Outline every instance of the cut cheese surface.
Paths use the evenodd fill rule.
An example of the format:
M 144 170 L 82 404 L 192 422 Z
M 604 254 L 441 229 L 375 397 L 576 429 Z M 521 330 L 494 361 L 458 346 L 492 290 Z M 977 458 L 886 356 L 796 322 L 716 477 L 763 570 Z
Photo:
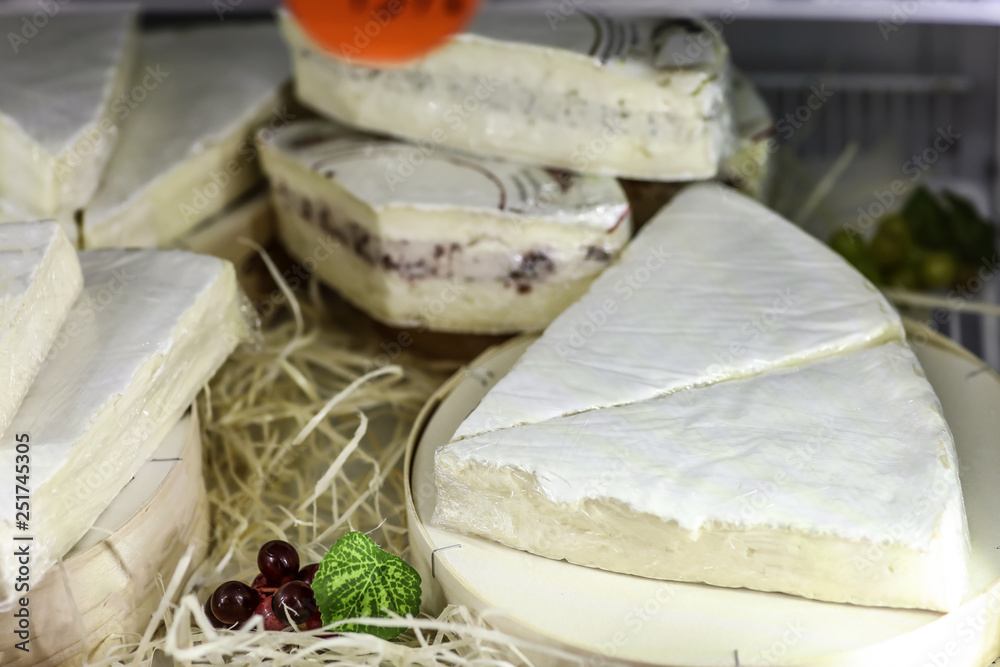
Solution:
M 106 8 L 95 10 L 62 9 L 39 28 L 36 22 L 47 14 L 34 7 L 31 12 L 0 12 L 0 31 L 11 44 L 0 51 L 0 151 L 4 156 L 4 166 L 0 173 L 0 199 L 8 199 L 34 215 L 47 216 L 69 213 L 85 204 L 91 198 L 119 134 L 116 126 L 129 112 L 126 84 L 130 77 L 134 56 L 135 12 Z M 34 32 L 30 39 L 23 39 L 29 26 Z
M 273 125 L 285 124 L 293 116 L 281 101 L 281 89 L 290 73 L 287 51 L 274 24 L 267 23 L 144 33 L 140 39 L 140 62 L 132 85 L 151 88 L 143 102 L 135 107 L 122 124 L 121 141 L 108 166 L 108 172 L 84 216 L 84 237 L 87 248 L 115 246 L 153 246 L 166 244 L 223 209 L 256 184 L 261 176 L 250 131 L 270 118 Z
M 583 294 L 593 279 L 615 259 L 632 233 L 629 207 L 618 181 L 608 176 L 586 175 L 465 154 L 439 146 L 414 167 L 410 158 L 421 148 L 405 142 L 362 135 L 324 120 L 296 122 L 261 140 L 264 164 L 273 188 L 280 235 L 293 255 L 314 265 L 318 275 L 375 318 L 397 326 L 425 326 L 433 330 L 490 333 L 540 329 Z
M 957 607 L 965 591 L 968 537 L 954 444 L 939 404 L 914 355 L 904 343 L 896 341 L 745 379 L 679 392 L 669 396 L 485 434 L 440 447 L 435 460 L 437 495 L 435 522 L 447 528 L 483 536 L 520 549 L 570 562 L 650 577 L 783 592 L 827 601 L 946 610 Z
M 310 41 L 289 13 L 280 14 L 296 71 L 295 81 L 298 97 L 327 116 L 358 127 L 483 154 L 581 171 L 660 180 L 687 180 L 714 176 L 723 157 L 732 151 L 734 139 L 728 101 L 729 74 L 728 49 L 705 25 L 685 20 L 617 20 L 580 11 L 560 16 L 555 27 L 544 11 L 512 12 L 484 8 L 469 29 L 426 57 L 400 67 L 382 69 L 349 64 L 328 55 Z
M 178 251 L 108 250 L 79 253 L 85 285 L 0 446 L 3 465 L 13 471 L 16 437 L 30 442 L 32 499 L 30 529 L 32 537 L 32 577 L 39 577 L 88 530 L 96 518 L 138 469 L 247 331 L 232 265 L 220 259 Z M 10 509 L 0 518 L 0 536 L 9 541 L 17 534 L 13 512 L 16 491 L 12 475 L 0 483 L 0 498 Z M 12 600 L 17 563 L 13 551 L 0 557 L 0 605 Z
M 53 222 L 0 223 L 0 435 L 4 434 L 34 379 L 81 289 L 83 281 L 75 250 L 58 224 Z
M 586 411 L 641 401 L 689 388 L 745 377 L 902 337 L 899 316 L 878 290 L 833 252 L 755 201 L 718 184 L 695 184 L 687 187 L 640 231 L 619 260 L 593 283 L 588 293 L 559 316 L 456 431 L 455 439 Z

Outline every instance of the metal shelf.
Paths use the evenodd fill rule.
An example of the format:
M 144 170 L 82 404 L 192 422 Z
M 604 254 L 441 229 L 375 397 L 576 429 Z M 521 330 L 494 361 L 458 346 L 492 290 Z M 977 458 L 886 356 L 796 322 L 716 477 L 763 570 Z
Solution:
M 599 11 L 617 15 L 642 14 L 697 16 L 729 23 L 735 20 L 750 19 L 769 19 L 885 22 L 887 30 L 910 23 L 935 23 L 1000 25 L 1000 0 L 484 0 L 494 7 L 511 9 L 542 8 L 558 11 Z M 145 11 L 159 13 L 190 13 L 217 15 L 223 5 L 235 14 L 271 12 L 280 4 L 280 0 L 74 0 L 74 5 L 99 4 L 138 4 Z M 39 8 L 35 0 L 0 0 L 0 7 L 18 6 L 34 11 Z

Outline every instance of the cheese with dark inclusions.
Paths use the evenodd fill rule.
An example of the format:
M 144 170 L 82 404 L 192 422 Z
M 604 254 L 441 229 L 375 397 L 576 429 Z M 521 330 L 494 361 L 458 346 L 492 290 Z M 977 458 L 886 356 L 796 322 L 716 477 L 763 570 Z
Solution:
M 400 326 L 416 325 L 446 288 L 460 292 L 427 326 L 436 330 L 489 333 L 541 328 L 585 290 L 590 281 L 614 260 L 631 233 L 631 219 L 624 193 L 614 179 L 473 156 L 437 147 L 414 166 L 413 155 L 427 147 L 362 135 L 326 121 L 303 121 L 291 125 L 261 141 L 264 166 L 271 181 L 279 220 L 279 232 L 292 253 L 345 296 L 383 322 Z

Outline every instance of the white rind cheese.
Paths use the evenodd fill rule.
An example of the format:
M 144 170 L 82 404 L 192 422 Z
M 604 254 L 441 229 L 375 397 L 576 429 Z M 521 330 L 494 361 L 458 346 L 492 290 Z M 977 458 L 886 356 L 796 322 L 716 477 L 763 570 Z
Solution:
M 567 172 L 463 154 L 440 147 L 414 167 L 408 160 L 420 147 L 408 143 L 358 134 L 326 121 L 303 121 L 287 126 L 261 142 L 264 165 L 272 185 L 280 235 L 291 253 L 347 298 L 379 320 L 397 326 L 424 326 L 433 330 L 486 333 L 541 329 L 584 292 L 592 280 L 613 261 L 631 234 L 631 218 L 624 193 L 614 178 Z
M 544 12 L 516 13 L 485 8 L 468 30 L 417 62 L 384 69 L 349 64 L 328 55 L 311 42 L 289 13 L 280 13 L 285 34 L 293 56 L 297 97 L 327 116 L 358 127 L 482 154 L 580 171 L 654 180 L 688 180 L 714 177 L 723 158 L 735 149 L 728 101 L 729 71 L 727 47 L 704 26 L 690 21 L 620 21 L 578 10 L 553 28 Z
M 760 204 L 721 185 L 707 183 L 690 185 L 644 227 L 624 252 L 621 260 L 596 279 L 586 296 L 562 313 L 458 429 L 454 439 L 585 411 L 649 399 L 683 389 L 743 377 L 865 347 L 903 336 L 898 314 L 873 285 L 829 249 Z
M 83 232 L 86 248 L 118 246 L 159 246 L 167 244 L 225 208 L 260 181 L 261 175 L 251 131 L 261 124 L 282 125 L 295 116 L 283 105 L 281 91 L 290 73 L 287 51 L 274 24 L 150 32 L 140 37 L 140 62 L 133 85 L 149 88 L 148 95 L 123 122 L 119 146 L 112 157 L 100 188 L 85 212 Z
M 11 46 L 0 50 L 0 152 L 5 158 L 0 174 L 0 199 L 8 200 L 36 217 L 66 216 L 87 203 L 95 191 L 104 168 L 118 139 L 117 123 L 128 115 L 131 98 L 126 85 L 131 76 L 135 47 L 135 12 L 107 9 L 88 11 L 66 8 L 37 29 L 32 18 L 45 12 L 0 12 L 0 31 Z M 36 29 L 32 38 L 25 40 L 13 39 L 22 37 L 26 25 Z
M 483 536 L 539 555 L 641 576 L 783 592 L 827 601 L 946 610 L 957 608 L 966 589 L 968 537 L 954 444 L 937 400 L 915 357 L 903 342 L 891 343 L 749 378 L 681 392 L 665 397 L 494 432 L 446 445 L 436 453 L 437 501 L 434 522 L 447 528 Z
M 54 222 L 0 223 L 0 435 L 4 434 L 35 377 L 83 285 L 83 280 L 76 252 L 59 225 Z
M 232 264 L 219 259 L 177 251 L 109 250 L 80 252 L 85 286 L 0 446 L 4 469 L 14 470 L 16 436 L 29 437 L 31 461 L 31 578 L 39 578 L 76 543 L 151 453 L 247 331 Z M 13 545 L 15 486 L 12 474 L 0 483 L 0 500 L 9 508 L 0 519 L 0 538 Z M 14 596 L 13 585 L 18 565 L 13 549 L 0 557 L 0 605 L 8 605 Z

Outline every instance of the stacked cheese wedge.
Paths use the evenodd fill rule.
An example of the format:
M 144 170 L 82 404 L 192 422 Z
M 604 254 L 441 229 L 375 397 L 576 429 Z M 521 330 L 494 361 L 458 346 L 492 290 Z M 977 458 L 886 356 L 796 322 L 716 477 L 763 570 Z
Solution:
M 8 12 L 0 14 L 0 30 L 11 40 L 11 47 L 0 52 L 0 173 L 0 221 L 50 217 L 60 220 L 75 241 L 74 212 L 86 204 L 96 190 L 101 175 L 118 140 L 118 122 L 128 111 L 126 91 L 135 60 L 135 12 L 109 9 L 81 12 L 68 8 L 38 30 L 32 22 L 33 13 Z M 23 39 L 26 26 L 36 28 L 29 40 Z
M 262 125 L 281 126 L 294 117 L 283 100 L 281 89 L 289 74 L 288 58 L 275 25 L 265 24 L 146 32 L 139 36 L 139 64 L 132 82 L 133 90 L 143 90 L 142 99 L 121 123 L 121 139 L 96 194 L 83 211 L 83 239 L 86 248 L 126 246 L 161 246 L 179 242 L 194 245 L 186 236 L 201 232 L 257 194 L 254 190 L 261 184 L 261 174 L 251 133 Z
M 0 152 L 5 167 L 0 172 L 0 222 L 49 218 L 59 220 L 73 244 L 81 248 L 136 246 L 183 247 L 206 253 L 216 249 L 235 259 L 244 259 L 252 250 L 236 243 L 243 236 L 264 244 L 273 234 L 273 222 L 251 132 L 262 126 L 278 127 L 296 116 L 284 102 L 284 85 L 290 73 L 289 59 L 274 22 L 139 33 L 132 9 L 67 7 L 25 41 L 18 36 L 41 14 L 15 11 L 0 14 L 0 28 L 15 41 L 0 57 Z
M 314 44 L 290 14 L 282 14 L 285 33 L 295 60 L 297 93 L 303 101 L 334 118 L 365 129 L 445 145 L 472 152 L 574 170 L 654 180 L 686 180 L 714 177 L 724 156 L 732 151 L 734 139 L 729 96 L 730 65 L 726 45 L 707 25 L 685 20 L 618 20 L 576 11 L 554 29 L 543 9 L 518 13 L 485 7 L 465 33 L 418 61 L 383 70 L 335 60 Z
M 22 544 L 30 551 L 30 584 L 39 581 L 73 547 L 147 459 L 191 404 L 197 393 L 249 330 L 232 264 L 219 259 L 177 251 L 135 250 L 99 250 L 74 253 L 56 222 L 0 225 L 0 286 L 4 287 L 0 324 L 0 344 L 16 353 L 19 345 L 25 353 L 5 357 L 0 460 L 10 474 L 0 481 L 0 500 L 6 508 L 0 517 L 0 538 L 8 544 Z M 23 559 L 10 548 L 0 558 L 0 606 L 7 608 L 24 592 Z
M 676 191 L 675 182 L 721 177 L 762 196 L 766 185 L 768 112 L 751 85 L 733 74 L 726 45 L 706 24 L 685 20 L 617 20 L 580 11 L 561 17 L 556 27 L 542 10 L 511 12 L 485 6 L 471 26 L 442 47 L 414 61 L 387 68 L 340 59 L 325 52 L 289 12 L 278 12 L 293 59 L 297 98 L 335 123 L 302 122 L 261 140 L 279 219 L 279 234 L 294 257 L 377 320 L 393 326 L 457 333 L 494 334 L 541 329 L 578 298 L 607 265 L 616 260 L 634 225 L 627 206 L 650 201 L 658 207 Z M 649 180 L 629 182 L 623 191 L 615 177 Z M 344 126 L 379 134 L 349 133 Z
M 281 223 L 279 233 L 287 248 L 308 268 L 339 289 L 342 295 L 381 321 L 398 326 L 423 327 L 441 331 L 505 332 L 540 329 L 583 294 L 590 282 L 617 256 L 632 234 L 628 203 L 614 178 L 583 175 L 465 154 L 439 147 L 416 169 L 404 175 L 395 172 L 415 150 L 411 144 L 363 135 L 327 121 L 298 121 L 261 142 L 264 165 L 269 172 Z M 510 308 L 512 297 L 521 307 Z
M 781 592 L 835 602 L 948 610 L 963 601 L 969 544 L 954 444 L 937 399 L 904 338 L 897 313 L 869 282 L 824 246 L 762 206 L 720 185 L 691 185 L 643 229 L 618 263 L 596 280 L 587 295 L 557 318 L 436 454 L 437 524 L 552 558 L 641 576 Z

